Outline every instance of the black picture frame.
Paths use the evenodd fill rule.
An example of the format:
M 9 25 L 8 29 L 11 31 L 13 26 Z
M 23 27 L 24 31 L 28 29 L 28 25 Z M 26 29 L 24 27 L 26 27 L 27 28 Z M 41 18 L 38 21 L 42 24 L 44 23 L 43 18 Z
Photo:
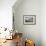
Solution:
M 23 24 L 26 25 L 35 25 L 36 23 L 36 15 L 24 15 L 23 18 Z

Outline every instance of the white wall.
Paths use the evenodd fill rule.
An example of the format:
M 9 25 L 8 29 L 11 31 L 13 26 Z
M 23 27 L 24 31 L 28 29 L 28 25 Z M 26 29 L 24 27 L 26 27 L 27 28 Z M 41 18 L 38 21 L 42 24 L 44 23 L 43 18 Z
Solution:
M 13 6 L 13 11 L 15 16 L 15 29 L 17 29 L 19 32 L 22 32 L 26 38 L 27 37 L 28 38 L 34 39 L 36 41 L 37 46 L 46 46 L 46 0 L 41 0 L 41 3 L 40 0 L 32 0 L 32 1 L 31 0 L 29 1 L 27 0 L 27 2 L 26 1 L 23 2 L 22 0 L 22 3 L 19 4 L 19 3 L 17 3 Z M 27 14 L 30 15 L 30 14 L 36 14 L 37 17 L 37 19 L 36 19 L 37 21 L 36 22 L 37 24 L 36 25 L 23 25 L 23 15 Z M 39 45 L 39 43 L 43 45 Z M 34 4 L 35 2 L 36 4 Z M 33 8 L 33 10 L 31 10 Z M 40 28 L 40 26 L 42 27 Z M 41 4 L 41 7 L 40 4 Z M 20 5 L 20 4 L 22 4 Z M 27 34 L 29 34 L 27 35 Z M 40 35 L 42 35 L 40 36 Z M 20 0 L 21 1 L 21 0 Z M 31 1 L 31 2 L 30 2 Z M 27 3 L 28 2 L 28 3 Z M 16 4 L 17 4 L 17 5 Z M 41 21 L 41 22 L 40 22 Z M 30 36 L 31 36 L 31 37 Z M 41 42 L 41 43 L 40 42 Z
M 41 23 L 40 25 L 41 21 L 41 0 L 23 0 L 22 3 L 16 5 L 18 5 L 17 8 L 15 4 L 13 7 L 14 16 L 15 22 L 15 29 L 19 31 L 17 32 L 22 32 L 23 33 L 25 38 L 31 39 L 35 41 L 36 46 L 41 46 Z M 23 15 L 36 15 L 36 25 L 24 25 L 23 22 Z M 20 1 L 21 1 L 22 0 L 20 0 Z
M 42 7 L 41 10 L 42 8 L 41 13 L 42 13 L 41 16 L 41 34 L 42 38 L 41 36 L 42 40 L 42 46 L 46 46 L 46 0 L 42 0 L 41 3 L 42 4 L 41 7 Z
M 12 8 L 13 4 L 17 1 L 15 0 L 0 0 L 0 27 L 6 27 L 10 29 L 12 28 Z

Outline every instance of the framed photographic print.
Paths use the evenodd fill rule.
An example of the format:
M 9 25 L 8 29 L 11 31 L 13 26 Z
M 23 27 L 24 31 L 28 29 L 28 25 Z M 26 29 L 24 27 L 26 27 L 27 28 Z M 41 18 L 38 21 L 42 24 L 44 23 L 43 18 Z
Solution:
M 23 18 L 23 23 L 26 25 L 35 25 L 36 23 L 36 15 L 24 15 Z

